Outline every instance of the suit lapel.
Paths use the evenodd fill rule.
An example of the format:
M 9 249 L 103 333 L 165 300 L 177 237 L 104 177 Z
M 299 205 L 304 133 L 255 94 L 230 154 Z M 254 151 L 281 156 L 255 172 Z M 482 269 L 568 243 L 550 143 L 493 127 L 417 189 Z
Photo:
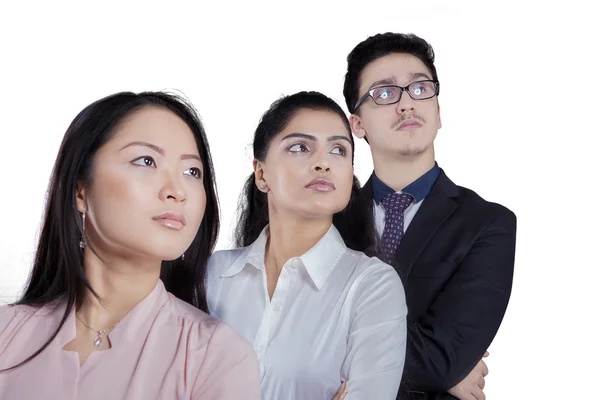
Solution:
M 458 204 L 454 198 L 458 196 L 458 188 L 445 174 L 442 170 L 430 193 L 423 201 L 423 203 L 412 220 L 398 247 L 393 265 L 405 283 L 415 262 L 438 229 L 454 212 L 457 208 Z

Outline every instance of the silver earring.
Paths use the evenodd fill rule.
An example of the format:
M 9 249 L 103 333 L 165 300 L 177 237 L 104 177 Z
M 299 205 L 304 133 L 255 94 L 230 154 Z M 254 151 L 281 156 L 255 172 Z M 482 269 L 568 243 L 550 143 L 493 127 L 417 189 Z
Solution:
M 83 232 L 82 237 L 79 244 L 79 246 L 82 250 L 85 246 L 85 226 L 86 214 L 84 211 L 82 214 L 82 224 Z
M 261 191 L 263 191 L 267 188 L 266 187 L 265 185 L 261 185 L 260 187 Z
M 185 254 L 184 252 L 181 256 L 181 260 L 184 260 L 185 258 Z

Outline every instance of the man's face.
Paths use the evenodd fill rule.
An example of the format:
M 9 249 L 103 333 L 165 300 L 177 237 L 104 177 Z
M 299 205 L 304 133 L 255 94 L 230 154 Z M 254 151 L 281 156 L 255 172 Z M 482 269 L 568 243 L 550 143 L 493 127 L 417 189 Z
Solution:
M 376 104 L 370 96 L 365 99 L 350 119 L 351 124 L 354 134 L 359 138 L 367 138 L 374 156 L 417 156 L 427 152 L 433 153 L 433 142 L 441 125 L 441 120 L 437 96 L 422 100 L 413 100 L 405 89 L 401 94 L 400 100 L 396 104 L 380 105 Z M 362 72 L 359 81 L 359 98 L 373 88 L 389 85 L 394 85 L 405 87 L 414 82 L 433 79 L 431 72 L 420 59 L 410 54 L 402 53 L 393 53 L 377 59 L 367 65 Z

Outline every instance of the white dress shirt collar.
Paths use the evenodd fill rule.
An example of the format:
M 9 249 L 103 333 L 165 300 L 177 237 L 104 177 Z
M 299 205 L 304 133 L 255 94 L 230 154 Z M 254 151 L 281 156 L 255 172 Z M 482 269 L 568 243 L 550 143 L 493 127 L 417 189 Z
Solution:
M 344 253 L 347 249 L 343 239 L 333 223 L 325 234 L 314 246 L 301 256 L 293 258 L 287 261 L 286 264 L 291 263 L 295 267 L 303 266 L 312 281 L 318 290 L 320 290 Z M 248 246 L 240 256 L 220 277 L 226 278 L 231 277 L 242 271 L 245 267 L 250 266 L 260 270 L 265 269 L 264 255 L 269 232 L 269 225 L 267 225 L 252 245 Z

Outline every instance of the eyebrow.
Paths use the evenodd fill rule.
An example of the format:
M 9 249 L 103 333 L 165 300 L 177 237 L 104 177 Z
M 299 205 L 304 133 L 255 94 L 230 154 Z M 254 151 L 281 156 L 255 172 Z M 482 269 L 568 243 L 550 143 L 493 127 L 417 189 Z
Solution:
M 164 149 L 160 148 L 160 147 L 150 143 L 141 141 L 134 141 L 122 147 L 119 151 L 123 150 L 126 148 L 134 146 L 141 146 L 149 148 L 154 151 L 162 155 L 164 157 L 165 153 Z M 194 159 L 198 160 L 198 161 L 202 162 L 201 158 L 199 156 L 192 154 L 184 154 L 180 156 L 181 160 Z
M 391 77 L 383 79 L 373 82 L 370 86 L 370 88 L 372 88 L 376 86 L 392 84 L 396 84 L 397 82 L 395 78 L 394 77 Z
M 318 141 L 317 136 L 301 133 L 291 133 L 282 138 L 281 141 L 286 140 L 286 139 L 295 137 L 307 139 L 313 141 Z M 349 142 L 350 143 L 352 143 L 350 139 L 346 136 L 340 135 L 335 135 L 327 137 L 327 141 L 329 142 L 337 140 L 345 140 Z
M 427 74 L 419 72 L 420 73 L 409 73 L 408 78 L 409 81 L 412 81 L 417 79 L 418 78 L 426 78 L 427 80 L 431 80 L 432 78 L 427 75 Z
M 390 77 L 383 79 L 373 82 L 370 86 L 370 88 L 375 88 L 373 87 L 384 85 L 396 85 L 397 83 L 396 79 L 393 77 Z M 408 81 L 414 81 L 419 78 L 424 78 L 428 80 L 432 79 L 427 74 L 419 72 L 415 73 L 409 73 L 408 76 Z

